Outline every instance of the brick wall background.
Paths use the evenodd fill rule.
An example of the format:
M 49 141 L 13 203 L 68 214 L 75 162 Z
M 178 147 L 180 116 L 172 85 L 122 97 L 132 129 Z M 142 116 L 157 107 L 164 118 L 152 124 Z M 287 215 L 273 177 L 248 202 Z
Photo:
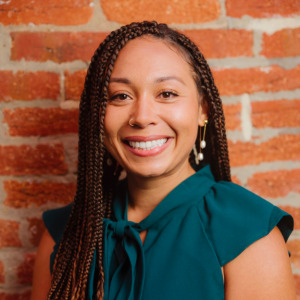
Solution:
M 41 211 L 70 202 L 75 191 L 77 150 L 77 129 L 78 105 L 87 66 L 92 53 L 108 32 L 123 24 L 138 20 L 156 20 L 168 23 L 184 32 L 194 40 L 208 59 L 224 102 L 229 140 L 232 171 L 235 181 L 262 196 L 291 213 L 295 219 L 295 230 L 288 244 L 300 300 L 300 57 L 300 0 L 179 0 L 76 0 L 1 0 L 0 5 L 0 299 L 28 299 L 30 295 L 31 277 L 36 248 L 43 229 Z

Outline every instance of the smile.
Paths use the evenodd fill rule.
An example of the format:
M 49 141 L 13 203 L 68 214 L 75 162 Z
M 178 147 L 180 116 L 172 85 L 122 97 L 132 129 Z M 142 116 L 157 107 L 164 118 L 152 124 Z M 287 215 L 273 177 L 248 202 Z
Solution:
M 149 150 L 153 149 L 157 147 L 160 147 L 167 142 L 167 138 L 161 138 L 163 139 L 159 139 L 150 141 L 128 141 L 129 146 L 134 149 L 145 150 Z

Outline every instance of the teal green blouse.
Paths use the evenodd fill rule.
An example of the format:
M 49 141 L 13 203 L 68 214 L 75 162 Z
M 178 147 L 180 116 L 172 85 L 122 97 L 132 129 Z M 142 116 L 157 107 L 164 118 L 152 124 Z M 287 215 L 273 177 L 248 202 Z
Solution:
M 277 225 L 286 241 L 293 230 L 293 220 L 290 215 L 256 195 L 233 183 L 220 181 L 216 183 L 208 165 L 180 184 L 166 196 L 150 215 L 139 223 L 135 223 L 127 220 L 127 209 L 128 197 L 126 180 L 120 183 L 113 205 L 113 209 L 115 220 L 104 219 L 104 300 L 132 300 L 141 299 L 146 300 L 191 299 L 224 299 L 224 288 L 221 267 L 236 257 L 250 245 L 267 234 Z M 56 243 L 51 257 L 50 268 L 52 269 L 55 255 L 71 210 L 71 205 L 65 207 L 45 212 L 43 216 L 46 226 Z M 94 260 L 90 269 L 88 299 L 94 299 L 93 286 L 97 276 L 97 271 Z M 147 229 L 147 234 L 143 245 L 138 233 Z

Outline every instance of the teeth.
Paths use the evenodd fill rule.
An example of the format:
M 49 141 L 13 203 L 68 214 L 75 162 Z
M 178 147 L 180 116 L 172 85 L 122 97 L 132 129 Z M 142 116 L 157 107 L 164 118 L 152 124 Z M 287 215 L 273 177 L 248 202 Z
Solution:
M 156 147 L 162 146 L 167 140 L 167 138 L 163 138 L 165 139 L 160 139 L 156 140 L 143 142 L 129 141 L 129 144 L 132 148 L 144 150 L 150 150 Z

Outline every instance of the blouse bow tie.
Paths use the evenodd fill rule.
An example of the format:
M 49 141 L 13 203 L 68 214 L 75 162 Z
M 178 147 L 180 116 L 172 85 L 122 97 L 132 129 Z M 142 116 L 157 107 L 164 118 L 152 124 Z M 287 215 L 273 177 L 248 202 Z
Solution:
M 124 220 L 114 221 L 108 219 L 104 219 L 104 259 L 103 263 L 104 273 L 104 300 L 112 300 L 123 299 L 134 300 L 141 299 L 142 295 L 145 273 L 145 263 L 143 247 L 139 234 L 142 230 L 138 224 L 133 222 Z

